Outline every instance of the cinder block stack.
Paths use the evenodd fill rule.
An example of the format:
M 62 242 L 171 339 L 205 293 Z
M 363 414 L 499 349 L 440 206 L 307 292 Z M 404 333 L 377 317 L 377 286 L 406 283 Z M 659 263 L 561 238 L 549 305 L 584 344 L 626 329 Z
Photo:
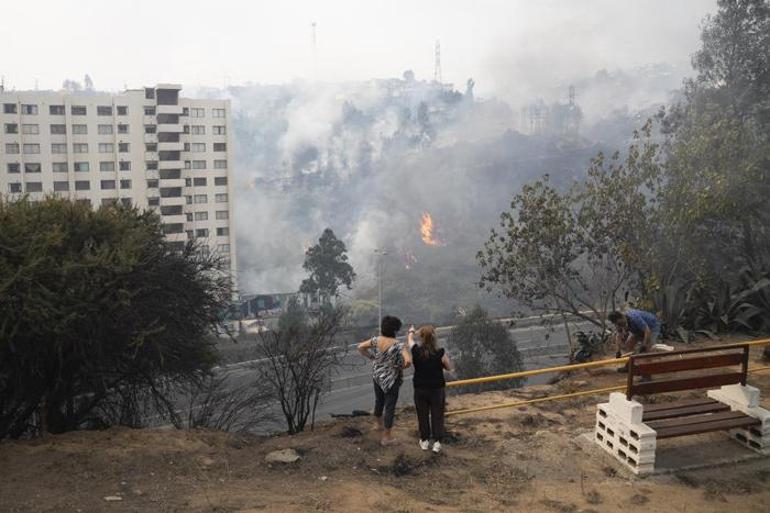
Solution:
M 656 431 L 642 423 L 643 405 L 636 401 L 626 399 L 625 394 L 615 392 L 610 394 L 609 402 L 598 405 L 596 417 L 597 421 L 593 440 L 601 447 L 608 452 L 635 474 L 642 475 L 651 473 L 654 469 L 656 442 Z

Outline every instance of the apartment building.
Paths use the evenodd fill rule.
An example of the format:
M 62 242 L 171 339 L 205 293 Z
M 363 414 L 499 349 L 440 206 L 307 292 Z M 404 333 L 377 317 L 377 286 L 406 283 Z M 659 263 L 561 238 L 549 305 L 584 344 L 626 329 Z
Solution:
M 188 239 L 197 238 L 212 251 L 216 251 L 225 256 L 234 272 L 236 253 L 233 220 L 232 148 L 229 101 L 188 99 L 180 97 L 181 85 L 160 84 L 154 87 L 111 94 L 25 91 L 18 92 L 0 91 L 0 192 L 12 195 L 28 194 L 33 201 L 51 193 L 90 203 L 94 208 L 106 203 L 116 201 L 158 211 L 167 239 L 180 246 Z

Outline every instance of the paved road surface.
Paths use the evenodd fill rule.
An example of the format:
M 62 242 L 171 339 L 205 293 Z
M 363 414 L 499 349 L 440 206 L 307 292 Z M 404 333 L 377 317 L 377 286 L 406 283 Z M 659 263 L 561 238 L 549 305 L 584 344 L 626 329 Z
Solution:
M 331 392 L 324 396 L 316 413 L 317 420 L 328 420 L 331 413 L 343 413 L 348 414 L 355 410 L 371 411 L 374 399 L 370 370 L 370 362 L 359 355 L 352 345 L 343 359 L 342 364 L 333 377 Z M 568 346 L 567 339 L 563 326 L 559 326 L 552 329 L 539 326 L 510 329 L 511 334 L 523 356 L 525 369 L 542 368 L 567 363 Z M 254 379 L 254 371 L 246 366 L 235 365 L 220 369 L 234 386 L 244 384 Z M 411 370 L 408 370 L 399 395 L 399 406 L 411 405 L 413 401 L 412 395 Z M 526 383 L 531 384 L 546 383 L 551 375 L 543 375 L 529 378 Z M 589 322 L 570 324 L 571 331 L 590 328 Z M 273 426 L 267 426 L 266 431 L 284 429 L 283 424 L 278 423 Z M 446 340 L 440 338 L 438 343 L 446 347 Z

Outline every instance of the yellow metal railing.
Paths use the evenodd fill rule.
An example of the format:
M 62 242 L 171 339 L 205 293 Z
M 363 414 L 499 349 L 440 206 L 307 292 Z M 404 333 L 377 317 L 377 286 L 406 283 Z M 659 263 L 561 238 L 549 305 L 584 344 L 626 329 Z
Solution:
M 592 362 L 558 366 L 484 377 L 446 382 L 446 387 L 456 387 L 519 378 L 556 372 L 568 371 L 616 365 L 627 362 L 629 358 L 625 357 L 608 359 Z M 512 407 L 541 402 L 566 399 L 621 390 L 626 389 L 626 384 L 613 387 L 571 393 L 486 406 L 459 410 L 449 411 L 444 414 L 448 416 Z M 758 346 L 770 345 L 770 338 L 748 342 L 729 344 L 724 347 L 741 346 L 747 345 L 751 347 Z M 748 370 L 749 373 L 770 370 L 770 366 L 756 367 Z

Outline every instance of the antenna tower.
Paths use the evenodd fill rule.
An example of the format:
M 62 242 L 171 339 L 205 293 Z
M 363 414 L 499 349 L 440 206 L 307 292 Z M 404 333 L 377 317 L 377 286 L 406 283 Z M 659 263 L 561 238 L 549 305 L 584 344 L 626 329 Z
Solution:
M 435 45 L 434 75 L 434 81 L 440 84 L 443 82 L 442 77 L 441 63 L 441 59 L 440 40 L 436 40 Z

